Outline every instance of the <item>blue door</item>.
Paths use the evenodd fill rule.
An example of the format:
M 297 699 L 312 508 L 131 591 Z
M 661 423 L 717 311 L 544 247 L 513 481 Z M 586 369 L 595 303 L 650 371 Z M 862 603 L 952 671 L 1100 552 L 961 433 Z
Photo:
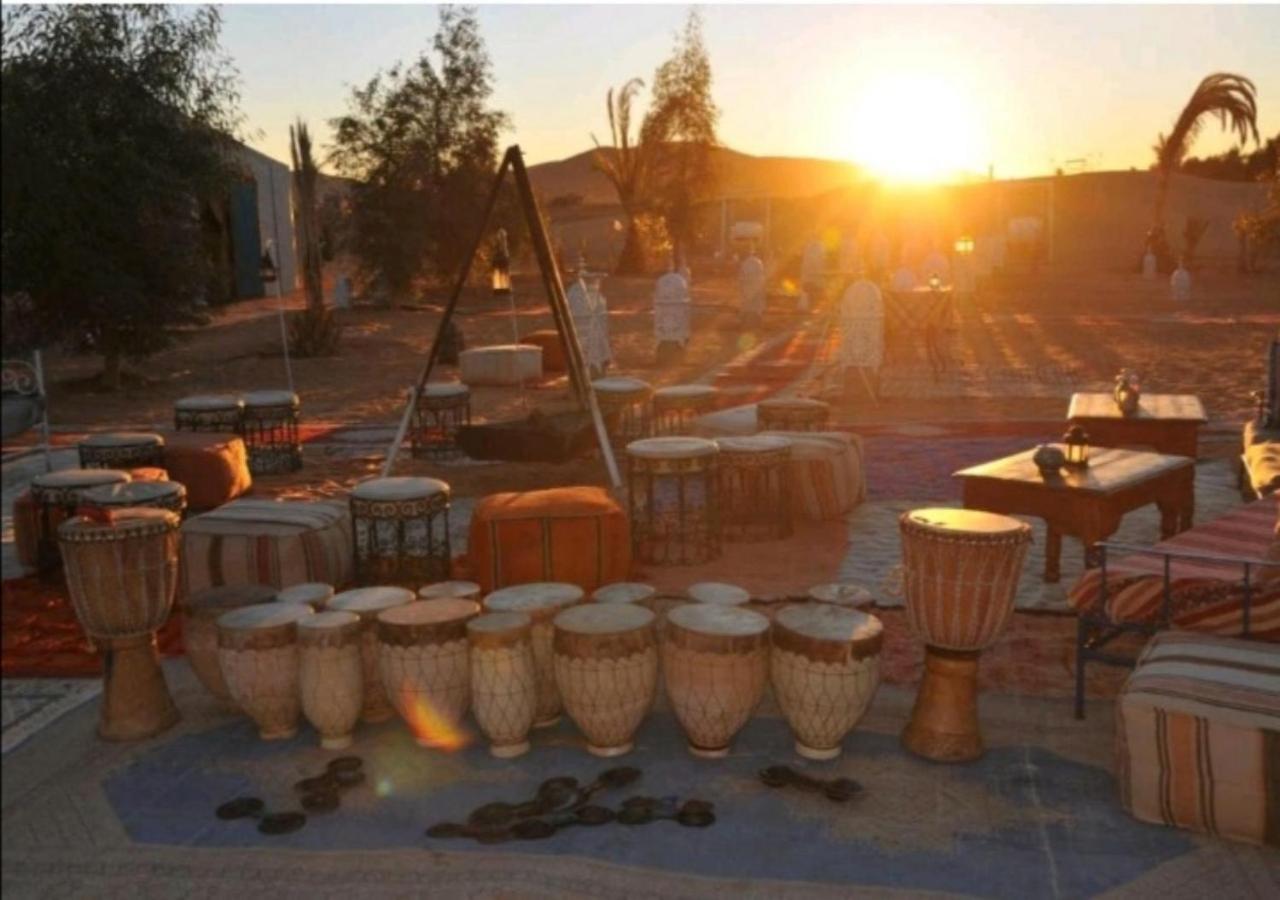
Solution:
M 234 265 L 234 291 L 237 299 L 261 298 L 265 294 L 260 272 L 262 248 L 258 215 L 257 186 L 254 180 L 248 179 L 236 183 L 232 186 L 230 198 L 230 225 Z

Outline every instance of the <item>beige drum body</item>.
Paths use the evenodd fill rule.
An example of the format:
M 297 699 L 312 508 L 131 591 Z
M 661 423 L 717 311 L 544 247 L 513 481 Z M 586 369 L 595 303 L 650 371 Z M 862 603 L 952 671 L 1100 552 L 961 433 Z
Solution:
M 716 582 L 701 582 L 690 585 L 685 591 L 689 599 L 695 603 L 719 606 L 742 606 L 750 602 L 750 593 L 745 589 L 735 584 Z
M 419 601 L 384 611 L 378 615 L 379 671 L 384 690 L 420 745 L 453 750 L 462 744 L 458 726 L 467 711 L 470 700 L 470 681 L 467 622 L 479 613 L 480 607 L 474 601 L 447 598 L 431 601 Z
M 520 756 L 529 750 L 528 733 L 534 722 L 537 699 L 536 675 L 531 639 L 532 619 L 524 613 L 506 612 L 481 614 L 467 623 L 468 634 L 472 709 L 477 723 L 490 742 L 490 753 L 499 759 Z
M 155 636 L 172 609 L 177 581 L 179 527 L 177 514 L 160 509 L 126 509 L 118 511 L 109 524 L 78 517 L 62 523 L 57 531 L 70 598 L 78 620 L 104 657 L 104 689 L 98 732 L 106 740 L 133 740 L 151 736 L 171 727 L 179 718 L 160 668 Z
M 658 665 L 652 611 L 632 604 L 584 604 L 561 612 L 554 620 L 554 674 L 566 712 L 585 736 L 589 753 L 609 758 L 632 750 L 634 734 L 654 702 Z
M 591 598 L 594 602 L 608 604 L 634 604 L 647 605 L 656 595 L 656 589 L 649 585 L 636 582 L 616 582 L 601 586 L 592 593 Z
M 302 617 L 298 622 L 299 676 L 302 711 L 320 736 L 320 746 L 326 749 L 342 749 L 351 745 L 353 730 L 359 720 L 364 698 L 361 651 L 362 627 L 359 617 L 352 612 L 330 611 Z
M 899 519 L 902 543 L 906 618 L 912 631 L 929 646 L 960 651 L 981 650 L 994 642 L 1003 630 L 1013 611 L 1018 580 L 1031 539 L 1031 526 L 1011 517 L 971 510 L 949 509 L 923 509 L 904 513 Z
M 879 619 L 852 609 L 825 603 L 805 603 L 785 607 L 774 616 L 770 665 L 774 695 L 795 736 L 795 752 L 809 759 L 831 759 L 840 755 L 842 738 L 857 724 L 869 706 L 879 682 L 879 658 L 883 640 L 883 628 Z
M 217 619 L 227 612 L 244 607 L 272 602 L 277 596 L 276 588 L 265 585 L 235 585 L 209 588 L 196 592 L 180 605 L 184 651 L 190 665 L 198 679 L 214 698 L 222 703 L 235 706 L 222 673 L 218 652 Z
M 480 585 L 474 582 L 453 580 L 429 584 L 419 589 L 418 598 L 422 600 L 427 600 L 443 598 L 455 598 L 480 601 L 482 590 Z
M 300 603 L 310 606 L 318 612 L 324 610 L 335 594 L 334 588 L 329 584 L 322 582 L 305 582 L 284 588 L 279 591 L 276 598 L 279 602 L 292 603 Z
M 297 623 L 302 617 L 315 615 L 310 607 L 299 604 L 272 603 L 245 607 L 225 613 L 217 620 L 220 665 L 233 701 L 257 724 L 261 738 L 265 740 L 287 739 L 295 735 L 301 709 L 299 683 L 299 662 Z
M 717 758 L 727 756 L 733 736 L 746 724 L 761 700 L 768 677 L 768 619 L 757 613 L 735 607 L 693 603 L 675 608 L 666 614 L 661 652 L 666 691 L 674 714 L 687 735 L 689 751 L 699 757 Z
M 364 700 L 361 716 L 362 722 L 373 723 L 386 721 L 394 716 L 395 710 L 382 684 L 379 666 L 379 649 L 376 620 L 379 613 L 414 601 L 414 594 L 407 589 L 390 586 L 379 586 L 344 591 L 331 598 L 326 608 L 330 610 L 353 612 L 360 617 L 362 624 L 361 654 L 363 669 L 362 677 Z
M 492 592 L 484 600 L 485 610 L 493 612 L 520 612 L 529 615 L 532 621 L 531 638 L 534 657 L 538 697 L 534 728 L 551 727 L 559 721 L 562 705 L 554 672 L 553 655 L 553 620 L 564 609 L 580 602 L 585 594 L 577 585 L 555 582 L 540 582 L 512 586 Z

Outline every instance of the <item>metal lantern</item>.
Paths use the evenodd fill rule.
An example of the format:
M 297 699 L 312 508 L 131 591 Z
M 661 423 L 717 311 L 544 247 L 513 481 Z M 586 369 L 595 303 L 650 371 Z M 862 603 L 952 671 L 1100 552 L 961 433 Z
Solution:
M 507 295 L 511 293 L 510 260 L 505 229 L 500 228 L 496 236 L 492 261 L 492 288 L 495 295 Z
M 277 267 L 272 254 L 272 248 L 270 242 L 264 247 L 260 263 L 260 277 L 262 282 L 268 284 L 273 283 L 277 280 L 278 274 Z
M 954 250 L 957 254 L 964 255 L 968 255 L 973 253 L 975 248 L 975 242 L 972 236 L 965 235 L 957 238 L 954 244 Z
M 1066 432 L 1063 437 L 1066 460 L 1066 466 L 1074 468 L 1085 468 L 1088 464 L 1089 450 L 1088 435 L 1080 425 L 1072 425 Z
M 928 283 L 931 290 L 936 291 L 940 290 L 942 284 L 940 276 L 935 273 L 930 275 Z

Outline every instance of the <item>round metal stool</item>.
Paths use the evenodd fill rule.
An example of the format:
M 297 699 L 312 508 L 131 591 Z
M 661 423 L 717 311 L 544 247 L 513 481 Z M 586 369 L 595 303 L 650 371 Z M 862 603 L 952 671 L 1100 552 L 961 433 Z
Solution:
M 81 496 L 81 504 L 90 507 L 106 509 L 137 507 L 165 509 L 181 515 L 187 506 L 185 486 L 179 482 L 167 481 L 135 481 L 107 484 L 85 490 Z
M 164 439 L 160 434 L 136 432 L 111 432 L 88 436 L 78 444 L 80 467 L 85 469 L 108 468 L 128 470 L 133 468 L 148 467 L 163 468 Z
M 456 455 L 459 451 L 456 442 L 456 436 L 459 428 L 470 424 L 471 408 L 469 386 L 460 382 L 432 382 L 426 384 L 418 396 L 411 435 L 411 454 L 415 457 L 443 458 Z
M 269 390 L 247 393 L 243 399 L 242 435 L 245 442 L 251 475 L 290 473 L 302 469 L 302 452 L 298 428 L 300 405 L 299 397 L 291 391 Z
M 421 584 L 449 578 L 451 558 L 449 523 L 450 487 L 445 481 L 425 477 L 370 478 L 354 486 L 349 501 L 353 528 L 355 575 L 358 584 L 409 586 L 416 590 Z
M 689 564 L 706 562 L 719 557 L 721 549 L 716 483 L 718 450 L 714 442 L 694 437 L 658 437 L 633 442 L 627 446 L 629 500 L 633 555 L 637 561 L 653 564 Z
M 131 478 L 128 472 L 111 469 L 70 469 L 35 476 L 31 483 L 31 493 L 36 515 L 36 566 L 42 571 L 55 567 L 60 561 L 57 529 L 60 524 L 74 515 L 85 491 L 98 486 L 129 482 Z
M 657 436 L 689 434 L 697 417 L 713 409 L 719 392 L 716 388 L 708 385 L 677 385 L 657 389 L 652 395 L 652 433 Z
M 774 398 L 760 401 L 757 405 L 757 428 L 761 431 L 777 430 L 782 431 L 820 431 L 826 429 L 829 423 L 830 409 L 828 403 L 810 398 Z
M 176 431 L 241 433 L 244 403 L 239 397 L 228 395 L 194 395 L 179 399 L 174 405 L 174 425 Z
M 592 383 L 602 415 L 606 421 L 611 440 L 615 448 L 622 449 L 628 442 L 648 437 L 648 403 L 654 391 L 649 384 L 637 378 L 622 376 L 613 376 L 597 379 Z
M 716 439 L 720 451 L 718 471 L 719 501 L 722 535 L 726 541 L 759 541 L 783 539 L 792 535 L 790 467 L 791 442 L 783 437 L 759 435 Z

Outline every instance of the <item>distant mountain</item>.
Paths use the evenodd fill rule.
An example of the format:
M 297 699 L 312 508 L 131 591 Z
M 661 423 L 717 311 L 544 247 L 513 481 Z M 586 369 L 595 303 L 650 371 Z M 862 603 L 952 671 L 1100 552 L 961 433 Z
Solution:
M 857 167 L 849 163 L 823 159 L 753 156 L 725 148 L 718 148 L 712 152 L 719 176 L 717 194 L 724 196 L 757 196 L 770 195 L 778 198 L 807 197 L 850 184 L 859 174 Z M 617 199 L 611 183 L 593 166 L 594 151 L 587 151 L 562 160 L 534 165 L 529 168 L 531 180 L 546 202 L 554 208 L 557 199 L 578 195 L 578 204 L 594 206 L 615 204 Z

